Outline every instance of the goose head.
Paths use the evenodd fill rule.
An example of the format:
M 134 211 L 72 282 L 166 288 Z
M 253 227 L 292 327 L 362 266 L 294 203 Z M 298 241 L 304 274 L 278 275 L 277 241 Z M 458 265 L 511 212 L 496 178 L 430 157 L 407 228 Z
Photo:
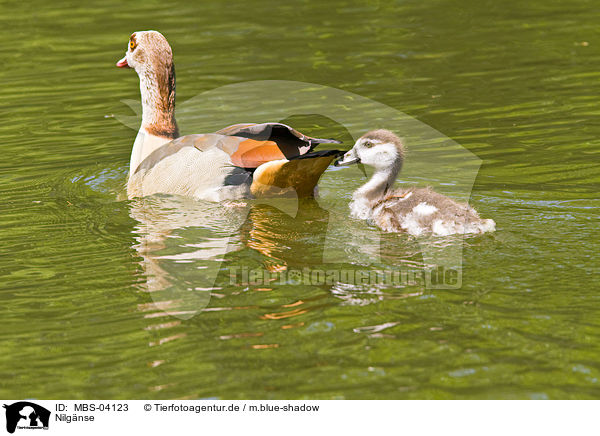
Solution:
M 392 171 L 396 173 L 400 170 L 404 157 L 404 148 L 401 139 L 390 131 L 382 129 L 369 131 L 358 139 L 352 149 L 345 154 L 342 158 L 335 163 L 336 166 L 345 166 L 357 163 L 360 163 L 371 166 L 380 171 Z
M 116 66 L 120 68 L 134 68 L 140 77 L 146 75 L 160 72 L 165 70 L 168 71 L 173 68 L 173 57 L 171 48 L 165 37 L 160 32 L 150 30 L 134 32 L 130 37 L 125 55 L 122 59 L 117 62 Z
M 178 132 L 174 117 L 175 103 L 175 70 L 173 62 L 173 56 L 171 48 L 165 37 L 157 31 L 139 31 L 132 34 L 129 39 L 127 50 L 124 57 L 117 62 L 116 66 L 122 68 L 133 68 L 139 76 L 143 110 L 143 125 L 148 131 L 155 130 L 159 136 L 176 137 Z

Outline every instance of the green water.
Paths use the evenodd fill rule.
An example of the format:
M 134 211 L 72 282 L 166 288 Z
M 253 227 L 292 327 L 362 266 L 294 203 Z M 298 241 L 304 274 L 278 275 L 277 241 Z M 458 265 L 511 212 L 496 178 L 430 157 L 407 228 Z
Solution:
M 0 398 L 272 398 L 354 399 L 375 398 L 598 398 L 600 394 L 600 303 L 598 209 L 600 125 L 600 11 L 593 1 L 519 1 L 285 2 L 233 0 L 192 6 L 186 3 L 100 1 L 94 6 L 73 2 L 3 2 L 0 8 L 1 35 L 0 286 Z M 462 265 L 462 287 L 447 289 L 426 288 L 420 281 L 383 285 L 279 281 L 254 286 L 230 276 L 236 267 L 257 271 L 327 270 L 385 272 L 400 268 L 426 271 L 428 253 L 439 254 L 463 246 L 457 239 L 417 240 L 401 235 L 382 235 L 368 224 L 347 218 L 350 192 L 364 180 L 359 172 L 330 169 L 323 177 L 318 202 L 218 205 L 162 196 L 136 201 L 122 200 L 134 130 L 124 124 L 136 114 L 121 100 L 140 100 L 136 73 L 115 68 L 133 30 L 158 29 L 168 37 L 175 54 L 179 108 L 200 94 L 228 85 L 267 80 L 302 82 L 356 94 L 400 111 L 461 145 L 483 161 L 471 193 L 471 204 L 498 224 L 495 234 L 468 238 L 456 263 Z M 430 184 L 446 194 L 464 197 L 462 157 L 447 140 L 410 136 L 404 183 Z M 350 148 L 352 131 L 388 125 L 347 98 L 347 109 L 355 115 L 343 125 L 328 116 L 329 100 L 318 95 L 307 104 L 285 108 L 280 116 L 309 135 L 340 138 Z M 234 122 L 269 121 L 283 104 L 281 94 L 240 93 L 235 101 L 213 99 L 200 110 Z M 190 107 L 180 117 L 183 133 L 200 133 L 184 126 L 218 129 L 208 117 L 196 121 Z

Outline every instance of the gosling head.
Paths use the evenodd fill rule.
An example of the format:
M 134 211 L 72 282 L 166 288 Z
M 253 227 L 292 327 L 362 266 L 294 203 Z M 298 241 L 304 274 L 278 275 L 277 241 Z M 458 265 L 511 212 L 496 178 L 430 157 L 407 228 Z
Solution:
M 337 166 L 344 166 L 358 163 L 362 163 L 373 167 L 380 170 L 385 170 L 393 168 L 399 170 L 402 165 L 404 154 L 404 148 L 401 139 L 390 131 L 383 129 L 379 129 L 370 131 L 357 140 L 353 148 L 349 151 L 339 160 L 334 164 Z
M 134 68 L 140 77 L 153 72 L 156 74 L 162 71 L 168 71 L 172 69 L 173 63 L 173 57 L 171 48 L 165 37 L 160 33 L 156 31 L 138 31 L 131 35 L 128 43 L 128 47 L 125 56 L 117 62 L 116 66 L 122 68 Z

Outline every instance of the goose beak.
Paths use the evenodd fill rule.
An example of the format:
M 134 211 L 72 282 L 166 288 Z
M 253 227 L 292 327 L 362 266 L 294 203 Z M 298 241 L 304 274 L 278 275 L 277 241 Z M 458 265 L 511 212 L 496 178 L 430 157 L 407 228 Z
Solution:
M 116 66 L 120 68 L 130 68 L 127 62 L 126 56 L 124 57 L 116 63 Z

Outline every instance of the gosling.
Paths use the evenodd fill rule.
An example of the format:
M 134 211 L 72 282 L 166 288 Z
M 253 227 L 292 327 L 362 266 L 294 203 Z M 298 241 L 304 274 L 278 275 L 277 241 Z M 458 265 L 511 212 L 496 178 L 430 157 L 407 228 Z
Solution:
M 352 217 L 369 220 L 386 232 L 404 232 L 416 236 L 426 235 L 443 236 L 455 234 L 477 234 L 495 230 L 495 222 L 491 219 L 482 219 L 474 209 L 467 204 L 457 202 L 428 188 L 392 189 L 404 161 L 404 147 L 400 138 L 390 131 L 381 129 L 371 131 L 360 137 L 351 150 L 335 163 L 336 166 L 344 166 L 359 163 L 371 166 L 376 170 L 370 180 L 354 192 L 350 206 Z

